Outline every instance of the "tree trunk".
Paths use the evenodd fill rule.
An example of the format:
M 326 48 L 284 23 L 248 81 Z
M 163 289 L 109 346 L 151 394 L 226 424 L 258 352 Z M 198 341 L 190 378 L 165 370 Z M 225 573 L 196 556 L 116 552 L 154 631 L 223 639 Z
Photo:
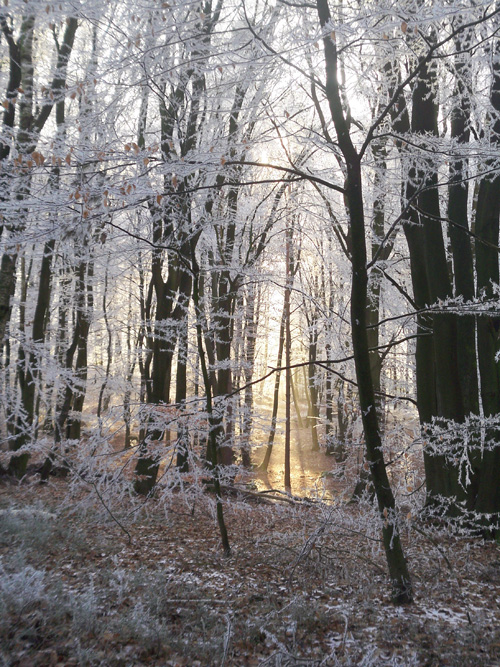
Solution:
M 179 338 L 176 377 L 176 392 L 175 401 L 179 416 L 177 423 L 177 444 L 176 442 L 177 456 L 176 465 L 179 471 L 185 473 L 189 471 L 189 434 L 187 422 L 187 418 L 184 414 L 186 409 L 185 404 L 187 396 L 187 371 L 188 349 L 188 319 L 187 304 L 185 304 L 185 313 L 181 320 L 178 334 Z
M 210 467 L 216 498 L 216 513 L 224 555 L 229 556 L 231 552 L 226 525 L 224 520 L 218 461 L 218 439 L 221 434 L 221 426 L 220 417 L 214 413 L 212 398 L 212 383 L 207 367 L 205 351 L 203 345 L 203 335 L 202 312 L 200 306 L 200 299 L 199 282 L 200 270 L 195 255 L 194 245 L 192 245 L 191 254 L 191 259 L 193 270 L 193 299 L 196 317 L 197 345 L 206 397 L 206 408 L 209 421 L 209 441 Z
M 300 429 L 304 428 L 303 427 L 303 422 L 300 409 L 300 405 L 298 392 L 295 380 L 293 374 L 291 372 L 290 379 L 292 394 L 297 421 L 298 427 Z
M 291 232 L 287 227 L 286 232 L 286 281 L 284 297 L 285 339 L 285 364 L 286 368 L 285 373 L 285 450 L 284 473 L 284 485 L 286 490 L 290 492 L 291 488 L 290 454 L 291 442 L 291 345 L 290 314 L 291 281 L 292 279 L 291 254 Z
M 439 193 L 437 187 L 437 167 L 431 161 L 429 165 L 420 165 L 410 171 L 409 181 L 416 182 L 422 189 L 417 198 L 418 206 L 416 217 L 423 230 L 424 263 L 429 289 L 429 303 L 437 303 L 453 296 L 449 277 L 447 260 L 440 221 Z M 436 416 L 462 424 L 464 417 L 457 353 L 458 346 L 456 316 L 445 313 L 433 314 L 431 321 L 434 355 L 436 390 Z M 435 72 L 432 66 L 426 65 L 421 68 L 413 90 L 412 131 L 418 134 L 431 134 L 438 137 L 436 90 Z M 463 488 L 459 485 L 458 470 L 440 456 L 433 456 L 426 459 L 426 471 L 429 476 L 426 480 L 428 497 L 431 503 L 440 496 L 460 500 L 464 497 Z M 454 513 L 459 510 L 451 506 L 449 512 Z
M 29 355 L 21 391 L 21 407 L 23 414 L 23 423 L 14 442 L 12 449 L 17 450 L 29 442 L 30 438 L 30 432 L 35 416 L 35 393 L 41 370 L 40 366 L 43 353 L 43 345 L 45 341 L 45 322 L 50 303 L 52 262 L 55 244 L 55 239 L 45 242 L 41 266 L 37 303 L 34 314 L 32 330 L 32 343 L 33 349 Z M 9 471 L 19 477 L 24 475 L 29 457 L 27 452 L 18 457 L 12 457 L 9 466 Z
M 270 428 L 267 446 L 263 460 L 258 469 L 267 472 L 272 453 L 276 430 L 279 402 L 280 376 L 280 371 L 278 370 L 275 374 L 275 380 L 273 396 L 273 404 Z M 277 368 L 281 368 L 285 343 L 285 327 L 286 317 L 285 306 L 282 313 L 280 328 L 277 362 Z
M 242 443 L 241 448 L 242 462 L 243 466 L 249 468 L 251 465 L 251 442 L 253 410 L 253 387 L 251 383 L 253 376 L 255 362 L 256 342 L 258 327 L 258 315 L 260 304 L 260 290 L 256 296 L 256 290 L 255 283 L 251 283 L 247 289 L 246 297 L 245 320 L 245 336 L 244 367 L 243 374 L 245 385 L 244 403 L 242 429 Z
M 21 84 L 24 92 L 19 105 L 19 126 L 16 139 L 16 152 L 21 155 L 30 155 L 35 151 L 40 134 L 46 123 L 57 100 L 66 88 L 66 78 L 67 66 L 72 50 L 78 23 L 76 18 L 71 17 L 67 19 L 62 45 L 57 45 L 57 58 L 54 76 L 50 85 L 49 94 L 44 96 L 44 102 L 35 117 L 33 113 L 33 35 L 35 27 L 35 15 L 24 15 L 22 19 L 19 39 L 16 45 L 10 32 L 4 21 L 0 20 L 0 25 L 9 45 L 9 58 L 20 58 L 16 63 L 11 63 L 11 84 L 21 76 Z M 0 266 L 0 341 L 4 341 L 6 329 L 11 313 L 10 302 L 15 290 L 17 254 L 17 244 L 7 245 Z M 21 179 L 23 183 L 17 193 L 17 200 L 21 204 L 29 194 L 31 178 L 29 174 Z M 18 232 L 24 228 L 26 211 L 21 207 L 18 211 L 17 219 L 12 222 L 12 229 Z M 10 103 L 7 112 L 7 125 L 13 127 L 14 111 Z M 10 151 L 2 144 L 0 154 L 6 160 Z M 6 195 L 2 193 L 0 199 L 5 199 Z
M 316 313 L 312 311 L 310 320 L 309 333 L 308 358 L 309 362 L 307 369 L 307 386 L 309 397 L 309 411 L 307 420 L 311 429 L 312 441 L 312 451 L 319 451 L 318 427 L 320 422 L 319 417 L 319 407 L 317 383 L 317 371 L 316 366 L 318 337 L 317 320 Z
M 393 602 L 404 603 L 412 601 L 412 585 L 403 552 L 397 522 L 394 498 L 385 467 L 370 366 L 370 360 L 366 324 L 367 294 L 368 277 L 360 159 L 352 143 L 347 122 L 344 116 L 337 77 L 338 60 L 334 34 L 329 33 L 323 38 L 326 66 L 326 93 L 337 136 L 339 147 L 344 159 L 347 176 L 345 195 L 349 211 L 349 223 L 352 245 L 351 321 L 353 349 L 367 455 L 381 518 L 383 539 L 392 587 Z M 320 23 L 323 30 L 332 23 L 327 0 L 316 0 Z
M 109 381 L 113 356 L 113 333 L 110 324 L 107 309 L 108 276 L 109 272 L 109 254 L 108 256 L 108 262 L 106 266 L 104 283 L 102 304 L 103 310 L 103 314 L 107 333 L 106 362 L 105 376 L 99 392 L 97 410 L 97 417 L 100 422 L 101 415 L 103 411 L 108 411 L 110 397 L 106 392 Z
M 453 260 L 455 296 L 462 296 L 465 301 L 473 300 L 475 292 L 473 254 L 469 232 L 468 209 L 469 188 L 467 178 L 469 161 L 466 157 L 458 156 L 456 160 L 450 162 L 450 184 L 448 190 L 448 206 L 447 213 L 449 221 L 448 229 Z M 474 316 L 463 315 L 458 318 L 457 326 L 458 350 L 458 367 L 465 414 L 479 414 L 478 378 L 476 352 L 476 324 Z M 455 87 L 454 94 L 455 100 L 451 115 L 451 138 L 465 148 L 470 139 L 470 126 L 471 114 L 468 84 L 471 84 L 470 55 L 466 48 L 469 40 L 465 38 L 457 38 L 455 46 L 460 55 L 455 61 Z M 465 63 L 464 56 L 468 59 Z
M 493 287 L 500 282 L 498 253 L 495 247 L 499 241 L 500 195 L 500 176 L 486 176 L 480 182 L 477 202 L 475 228 L 477 239 L 475 244 L 477 285 L 478 295 L 485 299 L 498 299 Z M 500 365 L 498 361 L 500 320 L 496 313 L 494 317 L 480 316 L 477 322 L 477 338 L 482 407 L 485 417 L 497 415 L 500 410 Z M 486 524 L 497 525 L 500 517 L 500 485 L 498 481 L 500 477 L 500 433 L 498 429 L 488 429 L 486 433 L 486 444 L 480 472 L 480 482 L 475 504 L 475 510 L 488 516 L 481 521 Z M 500 109 L 500 66 L 498 62 L 499 49 L 497 45 L 492 75 L 491 102 L 495 114 L 492 119 L 493 124 L 492 143 L 496 151 L 500 145 L 500 120 L 498 116 Z M 489 163 L 484 166 L 488 169 Z

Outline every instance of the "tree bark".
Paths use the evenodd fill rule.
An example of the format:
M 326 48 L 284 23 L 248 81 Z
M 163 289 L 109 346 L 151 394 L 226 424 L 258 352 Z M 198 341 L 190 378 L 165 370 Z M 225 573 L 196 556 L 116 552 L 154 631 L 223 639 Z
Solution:
M 30 155 L 35 151 L 39 137 L 54 106 L 65 95 L 67 65 L 71 54 L 78 23 L 76 18 L 68 18 L 62 44 L 57 50 L 57 59 L 55 71 L 48 93 L 37 115 L 33 116 L 33 35 L 35 24 L 35 16 L 26 14 L 22 19 L 20 35 L 16 46 L 10 33 L 8 37 L 10 59 L 20 57 L 16 63 L 11 63 L 11 82 L 16 82 L 20 74 L 24 92 L 19 105 L 19 126 L 16 139 L 16 152 L 21 155 Z M 0 341 L 4 341 L 6 328 L 10 318 L 11 311 L 10 302 L 15 290 L 16 268 L 18 251 L 15 244 L 11 247 L 7 246 L 2 258 L 0 268 Z M 25 182 L 17 196 L 18 202 L 23 202 L 29 191 L 29 175 L 22 177 Z M 12 222 L 12 227 L 19 231 L 23 230 L 25 213 L 21 208 L 18 212 L 17 220 Z M 14 112 L 8 106 L 7 125 L 13 128 Z M 8 159 L 9 151 L 6 145 L 1 145 L 0 152 L 4 159 Z M 0 24 L 5 36 L 4 20 L 0 15 Z M 2 192 L 0 200 L 8 196 Z
M 477 239 L 475 244 L 476 258 L 476 271 L 478 296 L 485 299 L 498 299 L 493 287 L 500 282 L 498 253 L 496 249 L 486 244 L 499 245 L 500 193 L 500 175 L 484 176 L 480 182 L 476 209 L 475 228 Z M 500 408 L 500 365 L 498 361 L 500 320 L 496 314 L 492 317 L 480 316 L 477 321 L 477 338 L 482 407 L 485 417 L 498 415 Z M 500 517 L 500 485 L 498 481 L 500 477 L 500 429 L 488 429 L 486 433 L 486 448 L 483 454 L 480 475 L 480 482 L 474 508 L 483 515 L 482 523 L 496 526 Z M 493 61 L 492 82 L 490 95 L 493 112 L 491 120 L 493 124 L 491 141 L 496 150 L 500 145 L 500 66 L 498 60 L 500 49 L 496 45 L 495 50 L 496 57 Z M 488 169 L 489 161 L 484 166 Z
M 290 305 L 291 291 L 292 271 L 291 248 L 291 231 L 287 228 L 285 232 L 286 236 L 286 280 L 284 298 L 285 338 L 285 363 L 286 369 L 285 374 L 285 449 L 284 472 L 284 485 L 286 490 L 290 492 L 291 488 L 290 454 L 291 444 L 291 350 Z
M 259 470 L 267 472 L 272 453 L 276 430 L 279 404 L 279 400 L 280 378 L 281 374 L 279 370 L 275 374 L 275 379 L 273 397 L 273 403 L 270 428 L 267 445 L 263 461 L 259 466 Z M 277 368 L 282 367 L 283 354 L 285 343 L 285 327 L 286 317 L 285 308 L 283 308 L 280 327 L 278 354 L 277 357 Z
M 219 440 L 222 433 L 220 416 L 215 413 L 212 399 L 213 395 L 212 382 L 208 371 L 205 352 L 203 344 L 203 334 L 202 311 L 200 307 L 200 299 L 199 282 L 200 270 L 196 259 L 194 246 L 191 248 L 191 258 L 193 274 L 193 300 L 196 316 L 197 343 L 201 369 L 205 389 L 206 401 L 206 407 L 209 423 L 209 461 L 216 498 L 216 509 L 217 519 L 224 555 L 229 556 L 231 552 L 229 540 L 224 518 L 222 502 L 222 495 L 219 474 L 218 452 Z
M 13 450 L 18 450 L 30 441 L 31 435 L 30 431 L 35 417 L 35 393 L 41 371 L 42 349 L 45 339 L 45 328 L 46 316 L 50 304 L 52 261 L 55 244 L 55 239 L 45 242 L 40 272 L 38 295 L 33 321 L 32 332 L 32 350 L 29 355 L 21 391 L 21 407 L 23 415 L 21 424 L 12 447 Z M 25 453 L 20 456 L 12 457 L 9 466 L 9 471 L 18 477 L 23 477 L 29 458 L 29 453 Z
M 341 153 L 343 157 L 347 175 L 345 196 L 349 212 L 349 224 L 351 235 L 352 249 L 351 321 L 353 349 L 367 455 L 381 518 L 383 539 L 392 587 L 392 598 L 395 603 L 410 603 L 413 597 L 411 581 L 402 548 L 397 522 L 394 496 L 388 478 L 384 460 L 371 373 L 366 321 L 368 274 L 362 189 L 361 162 L 350 137 L 348 124 L 344 115 L 338 82 L 338 63 L 335 35 L 328 29 L 328 35 L 323 37 L 326 66 L 326 93 Z M 317 7 L 321 28 L 326 31 L 332 23 L 327 0 L 317 0 Z

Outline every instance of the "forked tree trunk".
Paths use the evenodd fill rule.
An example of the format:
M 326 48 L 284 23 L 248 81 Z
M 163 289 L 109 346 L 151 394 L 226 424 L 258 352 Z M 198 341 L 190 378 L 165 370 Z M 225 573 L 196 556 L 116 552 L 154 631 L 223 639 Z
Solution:
M 0 18 L 0 26 L 9 46 L 10 72 L 8 98 L 18 97 L 19 79 L 24 91 L 19 104 L 19 126 L 16 139 L 16 148 L 19 155 L 31 155 L 36 149 L 39 137 L 51 113 L 54 106 L 65 90 L 67 66 L 72 50 L 78 23 L 76 18 L 69 17 L 66 22 L 66 26 L 62 43 L 57 45 L 57 59 L 53 77 L 41 108 L 37 109 L 37 116 L 33 114 L 34 73 L 33 56 L 33 39 L 35 27 L 35 16 L 31 14 L 23 15 L 21 22 L 20 34 L 17 44 L 3 14 Z M 0 340 L 3 344 L 7 325 L 11 315 L 10 303 L 15 290 L 16 272 L 18 252 L 16 244 L 7 244 L 0 266 Z M 21 232 L 25 224 L 26 209 L 22 209 L 22 202 L 28 196 L 30 189 L 30 175 L 23 177 L 25 185 L 20 188 L 17 194 L 17 199 L 21 204 L 16 220 L 12 220 L 12 229 L 16 232 Z M 13 103 L 9 103 L 3 118 L 4 125 L 10 128 L 14 128 L 15 112 Z M 0 144 L 0 160 L 8 159 L 10 148 L 5 144 Z M 7 192 L 0 192 L 0 201 L 9 197 L 8 189 L 13 183 L 7 179 Z M 17 177 L 15 170 L 10 172 Z
M 428 281 L 430 297 L 429 303 L 437 303 L 453 296 L 449 277 L 445 246 L 440 222 L 440 210 L 437 169 L 432 165 L 419 167 L 410 174 L 410 179 L 417 183 L 421 190 L 417 198 L 418 208 L 416 212 L 418 223 L 423 227 L 424 257 L 424 265 Z M 464 416 L 457 359 L 457 324 L 455 315 L 445 313 L 432 316 L 432 333 L 435 365 L 437 416 L 444 419 L 462 423 Z M 437 120 L 438 116 L 437 89 L 434 66 L 425 65 L 421 69 L 413 91 L 412 128 L 413 132 L 423 135 L 428 134 L 438 136 Z M 426 463 L 430 476 L 427 482 L 428 495 L 432 498 L 442 496 L 459 499 L 463 498 L 463 490 L 459 483 L 458 470 L 450 464 L 446 465 L 441 457 L 433 457 Z M 458 511 L 452 508 L 452 512 Z
M 74 378 L 68 378 L 64 386 L 60 388 L 57 399 L 55 421 L 55 447 L 47 456 L 40 470 L 42 481 L 46 480 L 51 472 L 58 454 L 58 445 L 67 437 L 75 437 L 79 438 L 81 425 L 81 416 L 76 415 L 69 420 L 70 410 L 82 409 L 86 391 L 87 356 L 88 338 L 91 320 L 91 311 L 93 306 L 92 287 L 87 282 L 88 274 L 92 260 L 88 261 L 81 259 L 75 271 L 74 303 L 75 315 L 75 325 L 71 342 L 65 353 L 63 367 L 69 375 L 74 373 Z M 64 304 L 60 317 L 66 318 L 66 309 Z M 83 254 L 88 250 L 88 242 L 83 247 Z M 76 360 L 74 370 L 73 365 L 76 353 Z M 75 404 L 75 398 L 79 398 L 79 402 Z M 69 283 L 65 278 L 64 283 Z

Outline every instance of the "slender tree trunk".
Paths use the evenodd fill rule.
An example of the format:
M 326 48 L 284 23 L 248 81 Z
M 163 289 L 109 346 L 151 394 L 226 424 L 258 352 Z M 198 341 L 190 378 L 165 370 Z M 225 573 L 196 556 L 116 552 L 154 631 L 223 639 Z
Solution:
M 123 402 L 123 416 L 125 427 L 124 448 L 127 449 L 131 447 L 131 427 L 132 421 L 131 404 L 132 382 L 134 374 L 136 362 L 136 351 L 132 352 L 132 274 L 130 274 L 129 279 L 128 304 L 128 311 L 126 335 L 127 355 L 127 367 L 126 384 Z M 142 344 L 142 322 L 139 331 L 138 341 L 135 350 L 141 349 Z
M 191 252 L 193 272 L 193 302 L 195 307 L 196 317 L 197 345 L 206 397 L 206 408 L 209 421 L 209 449 L 212 479 L 216 496 L 216 513 L 224 555 L 229 556 L 231 552 L 228 535 L 223 513 L 222 498 L 219 475 L 218 452 L 218 439 L 221 434 L 221 421 L 219 416 L 214 412 L 212 399 L 213 393 L 210 375 L 208 371 L 203 341 L 202 311 L 200 307 L 200 301 L 199 280 L 200 270 L 196 259 L 194 245 Z
M 55 239 L 45 242 L 41 266 L 37 303 L 34 314 L 32 330 L 32 343 L 33 349 L 29 355 L 21 391 L 21 403 L 23 415 L 23 424 L 14 443 L 13 449 L 17 450 L 30 441 L 30 430 L 35 418 L 35 392 L 39 381 L 41 360 L 43 351 L 42 347 L 45 340 L 45 324 L 50 302 L 52 262 L 55 244 Z M 29 453 L 25 453 L 20 456 L 12 458 L 9 465 L 10 471 L 18 477 L 24 475 L 29 457 Z
M 177 424 L 177 458 L 176 465 L 180 472 L 189 472 L 189 434 L 185 413 L 185 404 L 187 396 L 187 370 L 188 348 L 188 313 L 186 304 L 186 311 L 180 322 L 179 337 L 176 378 L 176 397 L 175 399 L 179 417 Z
M 308 357 L 309 363 L 307 369 L 307 380 L 309 399 L 309 403 L 308 422 L 311 429 L 312 443 L 312 451 L 320 451 L 318 434 L 319 416 L 318 394 L 317 384 L 317 371 L 316 366 L 318 337 L 316 313 L 312 312 L 310 320 L 309 333 Z
M 80 314 L 80 330 L 77 345 L 74 377 L 72 415 L 67 422 L 67 438 L 73 440 L 80 440 L 81 436 L 83 406 L 86 398 L 88 371 L 88 340 L 94 304 L 93 289 L 94 267 L 94 261 L 92 256 L 89 261 L 85 263 L 86 273 L 81 274 L 83 280 L 77 285 L 78 295 L 77 300 L 81 304 L 82 310 Z M 95 248 L 100 232 L 97 232 L 91 242 Z
M 274 388 L 272 413 L 270 429 L 267 446 L 264 458 L 258 469 L 267 472 L 272 452 L 276 431 L 279 401 L 280 377 L 280 370 L 275 373 L 275 384 Z M 283 353 L 285 345 L 285 336 L 286 318 L 285 305 L 284 303 L 280 324 L 279 343 L 277 361 L 277 368 L 282 367 L 283 357 Z M 299 261 L 290 255 L 289 264 L 290 262 L 290 291 L 293 287 L 294 279 L 299 267 Z
M 258 469 L 267 472 L 272 453 L 276 430 L 279 404 L 280 375 L 281 375 L 280 371 L 276 371 L 275 376 L 275 380 L 273 396 L 273 403 L 270 428 L 267 446 L 263 460 Z M 277 357 L 277 368 L 282 367 L 283 354 L 285 343 L 285 329 L 286 315 L 285 308 L 283 308 L 280 327 L 278 354 Z
M 351 319 L 353 350 L 365 438 L 367 459 L 369 463 L 382 523 L 382 534 L 392 587 L 392 596 L 395 603 L 404 603 L 412 601 L 412 586 L 401 543 L 396 514 L 395 501 L 385 467 L 370 366 L 369 346 L 366 330 L 367 289 L 368 283 L 361 168 L 360 159 L 352 143 L 347 122 L 344 116 L 337 77 L 338 64 L 335 37 L 330 31 L 323 39 L 327 73 L 326 93 L 339 144 L 345 163 L 347 175 L 345 195 L 349 211 L 349 223 L 352 245 Z M 332 23 L 327 0 L 317 0 L 319 20 L 323 29 Z
M 296 383 L 293 376 L 292 372 L 290 376 L 290 381 L 293 399 L 296 416 L 297 418 L 298 428 L 303 429 L 303 421 L 301 415 L 299 398 Z
M 291 443 L 291 349 L 290 306 L 292 272 L 291 263 L 291 234 L 289 228 L 286 231 L 286 281 L 284 297 L 285 339 L 285 364 L 286 368 L 285 375 L 285 450 L 284 473 L 284 483 L 286 491 L 291 491 L 290 451 Z
M 242 463 L 248 469 L 251 465 L 251 445 L 250 445 L 252 429 L 253 405 L 253 388 L 251 384 L 253 376 L 255 361 L 255 351 L 258 326 L 258 315 L 260 300 L 260 292 L 256 296 L 256 288 L 253 282 L 248 287 L 246 297 L 245 320 L 245 337 L 244 368 L 243 375 L 245 383 L 244 405 L 242 429 L 242 443 L 241 447 Z
M 103 313 L 107 335 L 107 346 L 106 350 L 107 354 L 105 376 L 99 392 L 97 410 L 97 418 L 100 420 L 102 412 L 108 410 L 110 397 L 105 394 L 109 381 L 113 356 L 113 334 L 108 315 L 107 308 L 108 277 L 109 271 L 109 255 L 108 257 L 108 263 L 106 266 L 102 301 Z
M 327 453 L 331 453 L 331 441 L 333 429 L 334 413 L 333 406 L 334 396 L 333 392 L 334 388 L 333 374 L 327 371 L 325 385 L 325 401 L 326 405 L 325 424 L 326 443 Z M 330 359 L 332 354 L 332 337 L 333 335 L 331 323 L 331 316 L 329 315 L 326 328 L 326 345 L 325 347 L 327 359 Z M 334 287 L 332 274 L 328 270 L 328 288 L 329 292 L 327 310 L 329 314 L 333 313 L 334 303 Z

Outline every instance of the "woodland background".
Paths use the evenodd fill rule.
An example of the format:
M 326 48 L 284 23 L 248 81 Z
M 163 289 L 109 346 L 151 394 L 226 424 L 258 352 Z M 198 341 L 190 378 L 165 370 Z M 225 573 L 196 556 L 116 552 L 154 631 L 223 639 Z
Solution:
M 145 656 L 133 648 L 120 664 L 179 659 L 196 645 L 208 647 L 204 664 L 411 664 L 454 664 L 457 654 L 479 665 L 479 626 L 484 629 L 484 665 L 499 652 L 496 631 L 500 497 L 499 419 L 500 9 L 493 2 L 272 0 L 70 1 L 4 0 L 0 13 L 0 78 L 3 112 L 0 137 L 0 341 L 0 422 L 4 588 L 15 591 L 4 605 L 5 664 L 32 658 L 110 664 L 103 640 L 149 646 Z M 205 620 L 150 605 L 121 566 L 120 540 L 141 545 L 148 564 L 157 569 L 160 551 L 149 553 L 162 525 L 174 526 L 177 541 L 197 517 L 196 548 L 217 571 L 228 572 L 247 535 L 256 545 L 246 569 L 261 568 L 261 544 L 270 540 L 287 602 L 263 613 L 258 633 L 237 649 L 232 605 L 212 621 L 223 633 L 210 645 Z M 380 634 L 385 622 L 374 612 L 377 638 L 350 648 L 346 596 L 368 584 L 351 558 L 388 574 L 391 601 L 419 605 L 419 589 L 428 589 L 429 549 L 444 567 L 443 588 L 436 578 L 435 605 L 448 584 L 464 615 L 445 619 L 451 628 L 466 622 L 467 634 L 444 655 L 442 623 L 422 654 L 417 640 L 403 651 Z M 51 587 L 62 582 L 60 554 L 49 553 L 53 535 L 71 524 L 93 544 L 92 528 L 109 530 L 112 556 L 108 580 L 55 593 Z M 332 642 L 334 620 L 310 622 L 299 641 L 298 623 L 319 611 L 302 612 L 292 582 L 304 567 L 303 595 L 320 571 L 323 591 L 339 601 L 344 639 Z M 132 615 L 117 628 L 84 630 L 75 609 L 94 590 L 89 619 L 107 615 L 102 606 L 135 597 Z M 72 626 L 70 648 L 61 648 L 42 620 L 52 599 L 66 600 L 66 610 L 50 627 Z M 161 583 L 173 601 L 213 600 L 174 592 L 178 575 Z M 270 626 L 285 610 L 288 615 L 280 631 Z M 341 573 L 342 585 L 335 594 L 328 586 Z M 474 619 L 470 595 L 482 598 Z M 25 646 L 14 638 L 20 626 L 27 637 Z M 318 655 L 310 654 L 320 631 Z

